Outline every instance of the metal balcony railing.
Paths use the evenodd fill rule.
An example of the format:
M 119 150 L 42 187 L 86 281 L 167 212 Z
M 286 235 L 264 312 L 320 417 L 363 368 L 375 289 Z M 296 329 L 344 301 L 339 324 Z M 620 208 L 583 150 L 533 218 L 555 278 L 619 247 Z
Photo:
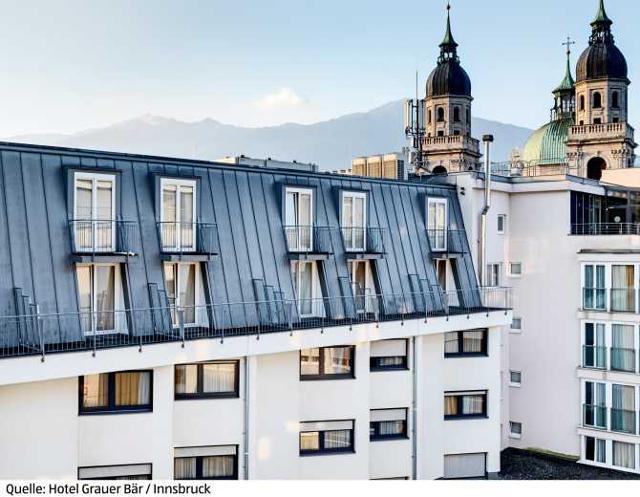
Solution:
M 585 345 L 583 348 L 583 358 L 582 365 L 584 368 L 601 369 L 607 369 L 607 351 L 606 347 L 601 346 Z
M 596 310 L 603 311 L 607 310 L 607 290 L 604 288 L 583 288 L 583 300 L 582 304 L 584 310 Z
M 104 349 L 116 347 L 154 344 L 213 338 L 223 340 L 227 337 L 254 335 L 258 340 L 263 334 L 332 327 L 415 319 L 427 320 L 440 317 L 505 311 L 511 308 L 511 290 L 507 288 L 476 288 L 463 291 L 402 294 L 379 294 L 309 299 L 281 299 L 255 302 L 223 303 L 179 308 L 172 306 L 143 309 L 105 310 L 75 313 L 52 313 L 36 312 L 26 315 L 0 317 L 0 358 L 39 354 L 43 358 L 50 353 Z
M 337 230 L 335 228 L 315 226 L 284 226 L 284 230 L 288 251 L 292 253 L 323 254 L 329 254 L 333 253 L 333 232 Z
M 632 288 L 612 288 L 610 291 L 610 300 L 611 298 L 610 307 L 611 311 L 618 312 L 636 312 L 636 290 Z
M 583 404 L 583 422 L 584 426 L 605 429 L 607 428 L 607 410 L 606 406 L 599 405 Z
M 219 253 L 219 245 L 217 225 L 210 223 L 205 223 L 197 222 L 193 223 L 171 222 L 158 222 L 157 226 L 160 243 L 161 251 L 168 254 L 194 254 L 213 255 Z
M 613 347 L 610 350 L 610 358 L 611 370 L 625 372 L 636 372 L 636 353 L 635 349 Z
M 600 236 L 604 235 L 608 236 L 623 235 L 640 235 L 640 223 L 580 223 L 571 225 L 571 235 L 588 236 Z
M 432 253 L 444 253 L 459 254 L 464 253 L 467 249 L 467 242 L 465 230 L 453 229 L 427 229 L 427 233 L 430 246 Z
M 610 420 L 611 424 L 610 429 L 612 431 L 631 434 L 636 434 L 636 412 L 632 410 L 628 410 L 612 408 L 610 410 Z
M 366 227 L 342 227 L 341 230 L 345 252 L 350 253 L 356 253 L 381 254 L 385 253 L 385 248 L 386 230 L 382 228 Z
M 69 220 L 69 228 L 73 254 L 111 254 L 115 253 L 128 254 L 136 253 L 138 249 L 138 225 L 135 221 L 111 220 Z

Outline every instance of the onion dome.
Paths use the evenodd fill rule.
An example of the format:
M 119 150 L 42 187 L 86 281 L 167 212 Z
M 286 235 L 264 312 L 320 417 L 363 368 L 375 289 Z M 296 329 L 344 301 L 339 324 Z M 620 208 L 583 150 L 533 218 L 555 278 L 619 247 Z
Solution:
M 461 65 L 457 52 L 458 45 L 454 39 L 451 28 L 450 13 L 450 7 L 448 4 L 447 9 L 447 23 L 445 36 L 440 46 L 441 52 L 437 66 L 428 77 L 426 90 L 427 98 L 449 95 L 458 96 L 471 96 L 471 81 L 468 75 Z
M 612 21 L 607 15 L 604 4 L 604 0 L 600 0 L 599 9 L 595 19 L 591 24 L 592 32 L 587 49 L 581 55 L 577 64 L 577 82 L 609 78 L 628 81 L 628 67 L 625 57 L 615 44 L 614 38 L 611 31 Z
M 522 156 L 523 161 L 534 162 L 540 165 L 554 165 L 563 162 L 566 156 L 566 142 L 568 138 L 570 129 L 574 124 L 573 118 L 562 118 L 551 122 L 543 126 L 533 133 L 525 145 Z

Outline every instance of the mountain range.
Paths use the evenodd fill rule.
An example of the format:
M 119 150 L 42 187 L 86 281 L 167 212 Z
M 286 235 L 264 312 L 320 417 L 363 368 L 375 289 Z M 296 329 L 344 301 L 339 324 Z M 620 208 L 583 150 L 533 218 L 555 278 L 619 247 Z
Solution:
M 186 122 L 169 118 L 148 115 L 114 124 L 109 126 L 66 135 L 58 134 L 23 135 L 6 138 L 8 141 L 174 157 L 210 160 L 241 154 L 252 157 L 315 163 L 323 170 L 348 168 L 353 157 L 399 151 L 407 144 L 403 131 L 403 101 L 395 101 L 367 112 L 349 114 L 330 120 L 307 125 L 291 124 L 258 128 L 241 127 L 222 123 L 212 119 L 193 122 Z M 490 133 L 496 137 L 491 159 L 498 161 L 507 159 L 514 148 L 520 148 L 532 131 L 525 128 L 474 117 L 473 124 L 474 136 Z

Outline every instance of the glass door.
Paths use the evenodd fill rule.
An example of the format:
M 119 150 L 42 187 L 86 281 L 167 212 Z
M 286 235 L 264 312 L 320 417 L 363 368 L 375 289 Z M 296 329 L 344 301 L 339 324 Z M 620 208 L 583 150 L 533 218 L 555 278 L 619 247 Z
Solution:
M 585 404 L 584 421 L 585 425 L 597 427 L 606 429 L 606 384 L 587 381 L 585 384 Z
M 447 251 L 447 236 L 448 214 L 448 204 L 447 199 L 443 198 L 428 198 L 427 215 L 427 229 L 432 251 Z
M 368 305 L 367 304 L 368 291 L 369 289 L 367 283 L 369 270 L 367 261 L 349 261 L 348 266 L 352 288 L 353 294 L 355 301 L 355 306 L 356 312 L 361 313 L 367 312 Z
M 285 228 L 289 250 L 295 252 L 311 252 L 313 245 L 313 221 L 312 194 L 312 190 L 294 189 L 287 189 L 286 195 L 285 216 L 286 225 Z
M 75 177 L 74 232 L 76 250 L 91 252 L 115 252 L 115 177 L 107 175 L 76 173 Z
M 106 333 L 115 331 L 115 276 L 116 265 L 85 265 L 77 267 L 77 274 L 80 312 L 82 329 L 85 334 Z
M 192 252 L 196 250 L 196 223 L 195 181 L 163 180 L 162 185 L 161 214 L 161 238 L 164 251 L 187 252 Z
M 362 193 L 343 193 L 342 218 L 341 222 L 346 251 L 357 251 L 362 252 L 366 250 L 366 194 Z
M 590 368 L 595 368 L 602 369 L 606 368 L 605 328 L 604 323 L 585 323 L 585 330 L 584 357 L 584 366 Z
M 605 265 L 584 265 L 584 276 L 583 305 L 584 309 L 602 310 L 606 310 L 606 296 L 605 273 Z
M 301 318 L 310 317 L 314 315 L 314 262 L 294 262 L 292 265 L 292 273 L 294 284 L 294 289 L 297 297 L 298 307 L 298 311 Z

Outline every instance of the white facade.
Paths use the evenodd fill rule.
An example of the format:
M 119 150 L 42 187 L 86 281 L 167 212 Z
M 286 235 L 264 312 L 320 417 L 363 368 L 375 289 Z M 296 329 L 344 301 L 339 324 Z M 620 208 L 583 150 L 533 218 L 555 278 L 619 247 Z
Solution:
M 237 477 L 255 479 L 298 479 L 443 478 L 446 456 L 478 454 L 474 461 L 486 460 L 485 471 L 490 474 L 499 472 L 500 442 L 500 327 L 512 319 L 509 312 L 499 312 L 408 321 L 313 330 L 249 337 L 208 340 L 148 346 L 98 351 L 94 358 L 90 352 L 48 355 L 43 363 L 37 356 L 0 361 L 0 424 L 11 429 L 0 431 L 0 478 L 77 478 L 79 468 L 151 466 L 153 479 L 173 479 L 175 455 L 228 449 L 237 453 Z M 153 370 L 152 411 L 135 413 L 79 414 L 79 375 L 142 369 Z M 174 399 L 175 365 L 228 359 L 239 359 L 238 395 L 230 398 L 179 400 Z M 343 345 L 355 345 L 355 377 L 337 380 L 302 381 L 300 375 L 300 349 Z M 303 423 L 344 421 L 353 420 L 354 445 L 352 453 L 300 455 L 300 429 Z M 445 332 L 487 328 L 487 356 L 445 358 Z M 407 369 L 392 371 L 370 371 L 370 344 L 387 339 L 407 339 Z M 486 416 L 444 420 L 444 392 L 463 392 L 486 391 Z M 370 442 L 371 409 L 406 410 L 407 438 Z M 448 458 L 449 468 L 459 460 Z

